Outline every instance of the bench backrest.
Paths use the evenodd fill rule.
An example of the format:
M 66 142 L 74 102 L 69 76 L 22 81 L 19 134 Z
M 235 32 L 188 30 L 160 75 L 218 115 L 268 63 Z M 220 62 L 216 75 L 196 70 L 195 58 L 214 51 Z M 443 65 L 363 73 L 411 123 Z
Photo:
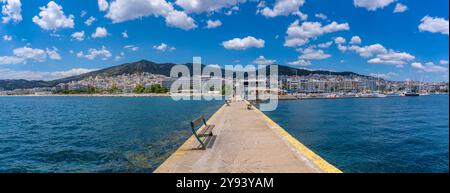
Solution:
M 192 128 L 196 128 L 194 127 L 196 126 L 200 123 L 201 125 L 202 121 L 204 125 L 205 124 L 206 126 L 206 121 L 203 115 L 202 115 L 196 119 L 192 121 L 191 120 L 191 124 Z

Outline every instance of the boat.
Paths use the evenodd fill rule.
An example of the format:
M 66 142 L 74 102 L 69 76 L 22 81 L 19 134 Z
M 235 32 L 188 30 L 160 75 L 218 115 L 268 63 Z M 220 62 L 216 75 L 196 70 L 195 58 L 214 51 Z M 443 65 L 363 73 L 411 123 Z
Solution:
M 421 96 L 417 93 L 411 92 L 403 92 L 403 94 L 402 92 L 400 96 Z

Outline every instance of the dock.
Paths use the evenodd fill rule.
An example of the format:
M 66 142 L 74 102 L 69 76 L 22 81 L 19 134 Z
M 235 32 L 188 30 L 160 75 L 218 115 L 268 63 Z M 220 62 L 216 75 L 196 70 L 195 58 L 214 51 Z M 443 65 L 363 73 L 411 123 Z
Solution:
M 207 123 L 215 125 L 214 132 L 214 138 L 205 150 L 198 150 L 199 142 L 192 136 L 176 151 L 153 172 L 158 173 L 341 173 L 341 171 L 323 159 L 292 136 L 281 127 L 256 108 L 251 110 L 247 109 L 247 101 L 242 100 L 232 102 L 230 106 L 224 105 L 208 119 Z

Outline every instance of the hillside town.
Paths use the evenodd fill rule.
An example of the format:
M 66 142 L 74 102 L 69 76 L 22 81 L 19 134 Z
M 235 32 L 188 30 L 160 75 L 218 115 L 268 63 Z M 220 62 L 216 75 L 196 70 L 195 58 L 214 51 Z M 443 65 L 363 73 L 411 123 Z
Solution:
M 449 89 L 449 84 L 444 82 L 434 83 L 429 83 L 417 81 L 390 81 L 369 76 L 360 76 L 352 75 L 348 76 L 332 75 L 321 75 L 314 74 L 305 76 L 279 76 L 279 90 L 281 95 L 297 95 L 302 94 L 303 96 L 323 94 L 337 94 L 348 95 L 374 92 L 386 94 L 400 94 L 404 92 L 409 92 L 426 94 L 431 93 L 448 93 Z M 101 76 L 89 77 L 79 81 L 73 81 L 66 83 L 61 83 L 53 87 L 47 87 L 27 89 L 5 90 L 0 87 L 0 95 L 42 95 L 65 94 L 131 94 L 154 93 L 168 93 L 171 85 L 176 79 L 161 75 L 148 73 L 144 73 L 128 74 L 113 76 Z M 202 77 L 202 81 L 209 81 L 210 77 Z M 222 78 L 218 80 L 224 81 Z

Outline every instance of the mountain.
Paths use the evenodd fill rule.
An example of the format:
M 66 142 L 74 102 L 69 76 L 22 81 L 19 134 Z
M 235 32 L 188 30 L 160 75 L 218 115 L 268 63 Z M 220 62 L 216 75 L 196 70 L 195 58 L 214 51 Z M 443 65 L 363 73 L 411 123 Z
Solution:
M 160 64 L 145 60 L 141 60 L 133 63 L 127 63 L 120 65 L 107 68 L 100 70 L 87 73 L 79 75 L 56 80 L 50 81 L 38 81 L 16 80 L 0 80 L 0 91 L 3 87 L 4 90 L 25 89 L 33 88 L 38 87 L 52 87 L 57 85 L 61 83 L 67 83 L 73 81 L 77 81 L 82 80 L 89 77 L 101 76 L 105 77 L 114 76 L 125 74 L 141 73 L 144 72 L 155 74 L 159 74 L 167 76 L 170 76 L 170 71 L 172 67 L 176 65 L 172 63 L 164 63 Z M 339 75 L 348 76 L 350 75 L 367 77 L 366 76 L 357 74 L 352 72 L 333 72 L 320 70 L 318 71 L 312 71 L 304 69 L 299 69 L 291 67 L 279 65 L 278 66 L 279 75 L 285 75 L 289 76 L 298 75 L 300 76 L 313 74 L 328 75 Z M 187 63 L 189 64 L 185 64 L 190 70 L 192 75 L 192 63 Z M 224 74 L 224 70 L 222 68 L 222 74 Z M 204 66 L 202 64 L 202 69 Z

